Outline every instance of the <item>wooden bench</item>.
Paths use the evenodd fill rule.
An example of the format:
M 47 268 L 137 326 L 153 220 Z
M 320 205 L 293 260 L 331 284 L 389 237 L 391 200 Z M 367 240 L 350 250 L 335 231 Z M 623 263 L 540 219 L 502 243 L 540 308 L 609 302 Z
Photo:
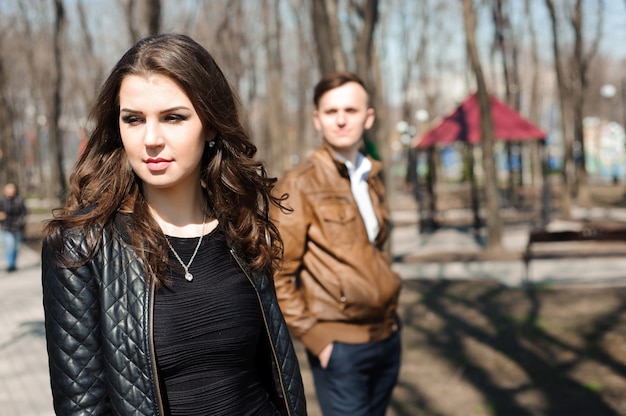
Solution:
M 566 230 L 562 231 L 549 231 L 542 228 L 536 229 L 532 229 L 529 234 L 528 242 L 523 257 L 525 270 L 524 279 L 525 283 L 529 281 L 529 264 L 532 259 L 541 259 L 571 257 L 597 257 L 626 256 L 626 228 L 608 228 L 586 225 L 579 231 Z M 557 243 L 580 243 L 582 242 L 601 243 L 603 244 L 589 244 L 583 247 L 569 247 L 565 249 L 536 252 L 532 249 L 536 244 Z M 605 243 L 617 243 L 617 242 L 625 244 L 610 245 Z

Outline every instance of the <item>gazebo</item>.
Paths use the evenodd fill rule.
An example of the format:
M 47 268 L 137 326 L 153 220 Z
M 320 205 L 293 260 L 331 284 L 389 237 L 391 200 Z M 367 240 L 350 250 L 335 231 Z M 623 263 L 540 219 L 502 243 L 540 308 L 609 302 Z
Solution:
M 417 150 L 432 149 L 436 146 L 448 146 L 456 142 L 461 142 L 470 145 L 480 144 L 482 137 L 480 122 L 480 111 L 477 94 L 473 93 L 466 98 L 451 114 L 447 116 L 437 125 L 421 136 L 414 137 L 411 143 L 411 148 Z M 544 149 L 546 133 L 529 121 L 523 118 L 517 111 L 490 95 L 494 130 L 494 139 L 498 140 L 515 142 L 532 141 L 539 141 L 543 150 L 541 159 L 543 164 L 542 173 L 546 171 L 545 149 Z M 478 214 L 478 199 L 476 187 L 473 175 L 473 168 L 470 168 L 470 175 L 472 190 L 471 198 L 474 217 L 474 224 L 477 229 L 480 225 Z M 544 176 L 544 188 L 542 200 L 542 213 L 544 222 L 547 221 L 548 204 L 547 197 L 549 191 L 546 186 L 547 182 Z M 434 214 L 434 193 L 431 197 L 432 204 L 431 214 Z M 429 189 L 432 193 L 433 184 L 429 183 Z M 433 181 L 433 177 L 429 174 L 429 181 Z M 415 167 L 409 166 L 410 170 Z M 473 157 L 471 161 L 473 167 Z

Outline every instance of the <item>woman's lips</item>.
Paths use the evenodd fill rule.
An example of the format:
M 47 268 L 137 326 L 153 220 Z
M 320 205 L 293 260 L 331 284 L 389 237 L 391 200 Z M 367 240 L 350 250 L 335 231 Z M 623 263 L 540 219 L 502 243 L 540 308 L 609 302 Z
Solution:
M 166 169 L 172 162 L 170 160 L 162 159 L 158 158 L 160 159 L 148 159 L 146 160 L 146 164 L 149 170 L 152 171 L 158 171 Z

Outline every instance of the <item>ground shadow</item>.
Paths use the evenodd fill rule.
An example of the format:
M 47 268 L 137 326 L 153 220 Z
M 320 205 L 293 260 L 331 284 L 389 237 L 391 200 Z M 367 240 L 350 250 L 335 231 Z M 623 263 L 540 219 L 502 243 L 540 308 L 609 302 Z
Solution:
M 12 337 L 6 341 L 0 344 L 0 352 L 8 348 L 22 340 L 30 337 L 43 338 L 45 337 L 45 330 L 44 321 L 29 321 L 20 323 L 19 327 L 19 331 Z
M 397 401 L 392 405 L 397 415 L 419 414 L 430 415 L 450 414 L 537 415 L 624 415 L 626 399 L 620 397 L 626 386 L 626 352 L 623 346 L 623 336 L 626 319 L 626 288 L 578 289 L 535 287 L 511 288 L 492 281 L 453 282 L 444 280 L 406 281 L 404 290 L 417 294 L 418 301 L 406 302 L 401 308 L 407 348 L 421 348 L 430 352 L 431 360 L 410 365 L 420 368 L 438 366 L 442 369 L 455 368 L 461 376 L 456 395 L 468 394 L 468 399 L 477 392 L 482 401 L 481 411 L 465 409 L 441 411 L 447 407 L 424 397 L 437 397 L 437 388 L 443 392 L 446 386 L 407 380 L 408 386 L 399 385 L 400 389 L 410 391 L 406 396 L 414 398 L 411 405 Z

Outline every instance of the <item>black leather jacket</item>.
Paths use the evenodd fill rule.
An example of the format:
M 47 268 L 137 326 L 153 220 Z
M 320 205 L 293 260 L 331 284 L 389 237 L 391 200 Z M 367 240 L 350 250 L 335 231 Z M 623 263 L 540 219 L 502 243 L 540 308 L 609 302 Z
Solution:
M 146 285 L 144 266 L 134 250 L 110 232 L 105 231 L 99 251 L 94 258 L 83 266 L 71 270 L 56 266 L 59 253 L 54 252 L 49 241 L 44 241 L 42 255 L 43 300 L 45 313 L 45 325 L 54 407 L 57 415 L 163 415 L 163 410 L 155 359 L 152 328 L 154 293 L 154 284 Z M 266 365 L 268 370 L 261 373 L 272 375 L 271 379 L 265 380 L 266 387 L 278 409 L 285 415 L 306 415 L 306 405 L 298 361 L 282 315 L 277 303 L 271 279 L 249 271 L 239 257 L 231 250 L 233 255 L 257 291 L 266 326 L 266 360 L 260 365 Z M 65 230 L 63 248 L 65 255 L 77 260 L 87 252 L 85 234 L 77 230 Z M 114 228 L 124 230 L 122 215 L 118 215 Z

